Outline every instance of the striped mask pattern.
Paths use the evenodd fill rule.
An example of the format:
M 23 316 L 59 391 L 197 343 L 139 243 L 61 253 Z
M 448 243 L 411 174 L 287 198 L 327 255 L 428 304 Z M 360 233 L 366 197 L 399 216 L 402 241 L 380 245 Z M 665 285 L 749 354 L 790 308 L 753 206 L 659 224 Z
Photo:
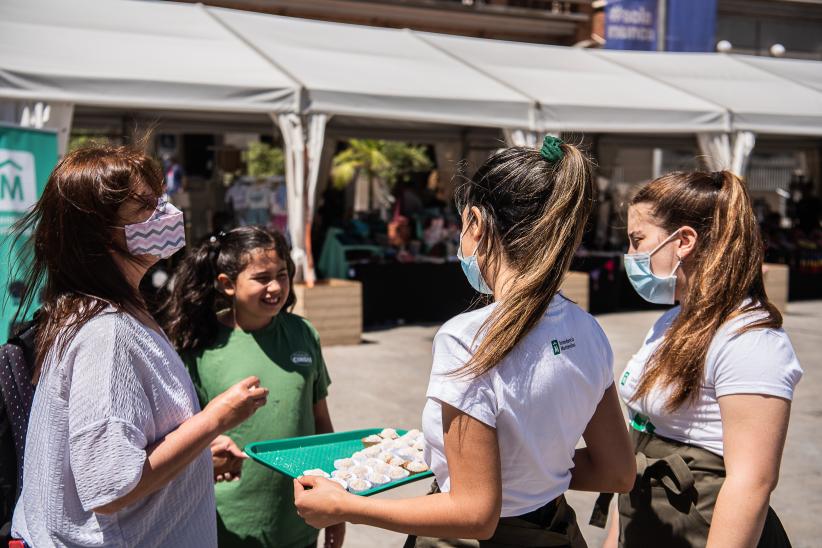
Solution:
M 171 256 L 185 245 L 185 230 L 183 213 L 178 209 L 168 202 L 160 201 L 154 214 L 146 221 L 141 223 L 125 225 L 125 237 L 128 250 L 133 255 L 144 255 L 149 254 L 164 259 Z

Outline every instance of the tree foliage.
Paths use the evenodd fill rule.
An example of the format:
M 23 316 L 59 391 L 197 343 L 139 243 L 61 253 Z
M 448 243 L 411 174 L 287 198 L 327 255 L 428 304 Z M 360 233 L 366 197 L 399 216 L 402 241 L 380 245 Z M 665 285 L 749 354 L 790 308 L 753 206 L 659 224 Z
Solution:
M 402 142 L 370 139 L 351 139 L 349 143 L 349 147 L 336 155 L 332 165 L 332 177 L 335 188 L 343 188 L 353 181 L 358 173 L 364 172 L 370 180 L 379 179 L 391 188 L 399 181 L 406 180 L 414 171 L 423 171 L 431 168 L 432 164 L 426 153 L 425 147 L 410 145 Z
M 248 145 L 247 150 L 243 152 L 243 159 L 246 163 L 248 175 L 252 177 L 257 177 L 264 178 L 284 174 L 284 154 L 282 149 L 270 145 L 262 142 L 253 142 Z

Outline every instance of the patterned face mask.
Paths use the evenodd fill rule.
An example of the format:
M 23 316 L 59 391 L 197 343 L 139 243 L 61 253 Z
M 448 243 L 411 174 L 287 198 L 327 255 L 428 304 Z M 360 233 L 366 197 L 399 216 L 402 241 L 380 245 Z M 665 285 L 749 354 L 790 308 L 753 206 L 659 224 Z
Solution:
M 127 248 L 132 255 L 152 255 L 162 259 L 168 258 L 185 245 L 185 230 L 183 213 L 178 209 L 168 202 L 161 199 L 155 211 L 149 219 L 141 223 L 131 224 L 124 226 Z

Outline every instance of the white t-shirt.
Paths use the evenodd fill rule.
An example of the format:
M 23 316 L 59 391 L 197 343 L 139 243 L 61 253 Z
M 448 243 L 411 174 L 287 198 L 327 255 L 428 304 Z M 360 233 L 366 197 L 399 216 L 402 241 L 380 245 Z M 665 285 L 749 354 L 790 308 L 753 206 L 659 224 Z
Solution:
M 89 320 L 78 332 L 59 361 L 53 351 L 46 358 L 35 394 L 27 435 L 22 494 L 15 509 L 12 531 L 33 547 L 93 546 L 130 547 L 138 546 L 217 547 L 216 511 L 210 454 L 207 448 L 163 488 L 111 515 L 97 514 L 91 510 L 113 502 L 130 492 L 140 481 L 148 448 L 200 410 L 196 392 L 182 361 L 163 336 L 143 326 L 129 315 L 111 310 Z
M 745 313 L 727 322 L 719 328 L 708 349 L 704 371 L 704 379 L 695 402 L 685 404 L 671 414 L 663 410 L 671 391 L 666 388 L 654 388 L 647 397 L 631 402 L 646 363 L 663 339 L 668 328 L 680 312 L 678 305 L 666 312 L 650 330 L 642 347 L 630 360 L 619 381 L 619 392 L 629 409 L 634 427 L 640 430 L 648 429 L 661 436 L 699 447 L 723 456 L 723 432 L 718 397 L 734 394 L 758 394 L 774 396 L 792 400 L 793 392 L 803 373 L 787 334 L 781 329 L 762 328 L 736 334 L 740 328 L 762 317 L 762 312 Z
M 441 406 L 443 402 L 496 429 L 500 448 L 502 483 L 502 517 L 518 516 L 540 508 L 568 489 L 575 447 L 607 388 L 613 384 L 613 356 L 608 340 L 595 319 L 560 294 L 553 299 L 543 318 L 494 369 L 477 378 L 454 377 L 447 374 L 462 367 L 472 355 L 475 336 L 496 305 L 459 315 L 444 324 L 435 337 L 433 348 L 433 364 L 422 421 L 426 444 L 425 457 L 443 493 L 450 490 L 449 471 L 444 452 Z

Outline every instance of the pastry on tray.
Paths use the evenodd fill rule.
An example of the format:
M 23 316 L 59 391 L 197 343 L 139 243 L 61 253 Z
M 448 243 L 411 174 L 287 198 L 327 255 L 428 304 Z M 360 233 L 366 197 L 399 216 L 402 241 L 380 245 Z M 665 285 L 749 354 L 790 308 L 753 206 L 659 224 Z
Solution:
M 348 483 L 348 490 L 353 493 L 358 493 L 366 491 L 372 488 L 371 484 L 368 480 L 360 478 L 352 478 Z
M 328 473 L 321 469 L 311 469 L 303 472 L 301 476 L 314 476 L 328 478 L 332 477 Z
M 420 460 L 416 460 L 406 463 L 404 466 L 405 469 L 414 474 L 425 472 L 429 470 L 428 465 L 424 461 Z
M 364 446 L 369 447 L 380 444 L 384 438 L 377 434 L 372 434 L 361 439 Z

